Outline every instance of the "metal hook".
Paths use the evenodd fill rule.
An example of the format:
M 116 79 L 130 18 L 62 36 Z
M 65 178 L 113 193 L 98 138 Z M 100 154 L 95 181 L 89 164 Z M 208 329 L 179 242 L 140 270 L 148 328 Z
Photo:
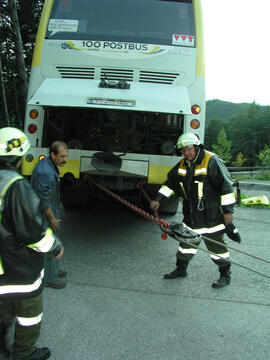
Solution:
M 203 211 L 204 209 L 204 204 L 202 199 L 199 199 L 197 209 L 199 211 Z

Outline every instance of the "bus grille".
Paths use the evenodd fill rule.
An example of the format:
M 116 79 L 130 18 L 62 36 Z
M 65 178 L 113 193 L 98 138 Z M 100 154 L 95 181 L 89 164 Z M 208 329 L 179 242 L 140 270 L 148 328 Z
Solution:
M 113 80 L 117 81 L 122 80 L 133 81 L 133 70 L 123 69 L 115 69 L 105 68 L 101 68 L 100 71 L 100 79 L 109 80 Z
M 94 79 L 95 68 L 81 67 L 63 67 L 57 66 L 56 68 L 61 78 L 65 78 L 84 79 Z
M 160 72 L 144 71 L 140 71 L 139 81 L 142 82 L 152 83 L 167 84 L 173 84 L 174 80 L 176 80 L 179 76 L 181 74 L 177 73 L 168 73 Z
M 145 71 L 141 70 L 141 71 L 134 73 L 134 70 L 130 69 L 97 68 L 91 67 L 79 67 L 73 66 L 69 67 L 63 66 L 56 66 L 56 69 L 61 78 L 78 79 L 96 79 L 113 80 L 117 81 L 121 80 L 125 80 L 129 82 L 137 81 L 146 83 L 169 84 L 173 84 L 176 79 L 183 78 L 184 74 L 174 73 L 161 72 Z

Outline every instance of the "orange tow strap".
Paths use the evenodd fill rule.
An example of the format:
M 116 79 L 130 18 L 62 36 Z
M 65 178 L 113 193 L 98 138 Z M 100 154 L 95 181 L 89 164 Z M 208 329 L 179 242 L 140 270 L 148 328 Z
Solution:
M 170 226 L 168 222 L 166 220 L 159 218 L 159 217 L 156 211 L 154 216 L 152 215 L 133 204 L 122 198 L 118 195 L 114 193 L 95 181 L 93 178 L 88 175 L 84 175 L 84 179 L 89 181 L 96 186 L 113 198 L 122 203 L 131 209 L 147 219 L 157 224 L 161 229 L 162 231 L 162 228 L 166 229 Z M 165 232 L 162 232 L 161 236 L 163 240 L 166 240 L 168 236 Z

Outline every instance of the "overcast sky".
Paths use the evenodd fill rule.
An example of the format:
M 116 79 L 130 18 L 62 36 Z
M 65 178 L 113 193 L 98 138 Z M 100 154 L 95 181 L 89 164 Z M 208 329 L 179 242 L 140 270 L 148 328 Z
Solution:
M 269 23 L 270 9 L 270 0 L 202 0 L 204 23 L 205 51 L 206 69 L 206 99 L 208 100 L 216 98 L 222 100 L 229 101 L 237 103 L 242 102 L 255 102 L 262 105 L 270 105 L 270 27 Z

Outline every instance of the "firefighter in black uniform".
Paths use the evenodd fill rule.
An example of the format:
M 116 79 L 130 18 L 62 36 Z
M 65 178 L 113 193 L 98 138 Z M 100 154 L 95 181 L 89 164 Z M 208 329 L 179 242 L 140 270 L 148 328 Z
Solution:
M 179 137 L 176 147 L 182 153 L 183 157 L 179 163 L 168 173 L 166 182 L 161 187 L 155 199 L 150 204 L 151 208 L 157 210 L 161 202 L 172 195 L 175 194 L 183 198 L 183 225 L 198 233 L 216 241 L 221 245 L 204 240 L 208 250 L 212 252 L 211 258 L 218 267 L 220 275 L 219 279 L 212 284 L 212 287 L 219 288 L 229 285 L 231 278 L 229 255 L 228 249 L 224 240 L 225 226 L 232 223 L 233 219 L 233 208 L 235 201 L 232 185 L 233 183 L 222 159 L 210 152 L 206 151 L 196 135 L 192 133 L 185 133 Z M 186 244 L 180 242 L 179 249 L 176 255 L 176 269 L 170 273 L 164 275 L 164 279 L 170 279 L 187 276 L 187 267 L 189 262 L 198 250 Z
M 0 129 L 0 198 L 1 202 L 0 243 L 0 355 L 8 359 L 10 355 L 7 348 L 5 338 L 8 328 L 14 318 L 16 319 L 14 341 L 12 355 L 12 360 L 44 360 L 50 357 L 50 350 L 46 348 L 36 348 L 35 344 L 39 336 L 42 317 L 42 297 L 44 270 L 43 271 L 44 253 L 49 252 L 58 258 L 62 256 L 63 250 L 61 243 L 55 236 L 50 228 L 43 228 L 43 215 L 39 207 L 39 200 L 28 182 L 17 172 L 23 157 L 30 147 L 29 141 L 24 133 L 18 129 L 8 127 Z

